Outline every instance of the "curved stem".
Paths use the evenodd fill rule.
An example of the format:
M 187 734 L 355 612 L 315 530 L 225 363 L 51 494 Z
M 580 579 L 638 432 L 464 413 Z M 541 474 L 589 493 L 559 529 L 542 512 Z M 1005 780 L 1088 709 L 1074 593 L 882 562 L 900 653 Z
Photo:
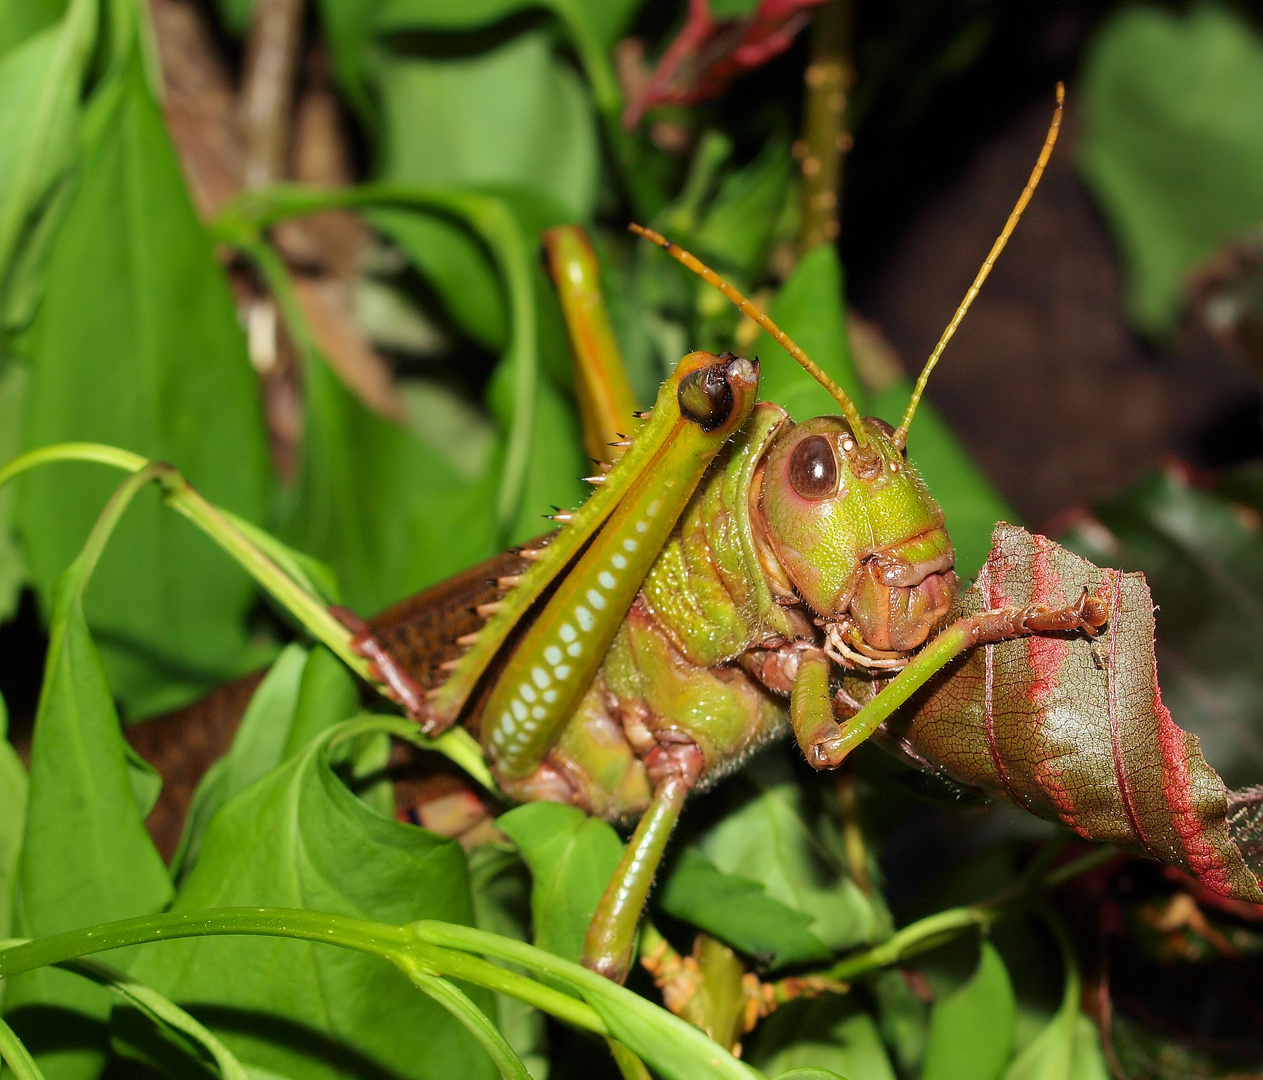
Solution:
M 442 1006 L 468 1030 L 487 1052 L 505 1080 L 532 1080 L 522 1062 L 499 1030 L 479 1008 L 460 990 L 445 979 L 431 975 L 414 966 L 401 965 L 415 985 Z
M 884 942 L 845 958 L 820 974 L 830 979 L 845 980 L 894 964 L 907 957 L 942 944 L 964 930 L 988 926 L 999 919 L 1039 902 L 1046 892 L 1099 865 L 1116 856 L 1117 850 L 1103 845 L 1053 870 L 1023 879 L 992 897 L 976 904 L 948 909 L 916 921 L 901 929 Z
M 0 1061 L 10 1069 L 17 1080 L 44 1080 L 43 1075 L 33 1057 L 14 1031 L 4 1020 L 0 1018 Z
M 348 948 L 382 957 L 400 966 L 411 977 L 414 971 L 437 977 L 447 975 L 515 997 L 570 1024 L 603 1035 L 609 1033 L 606 1024 L 590 1006 L 566 993 L 458 950 L 419 943 L 410 927 L 398 927 L 335 914 L 283 908 L 231 908 L 215 910 L 167 913 L 145 916 L 68 932 L 0 949 L 0 978 L 11 977 L 35 969 L 131 945 L 193 937 L 251 935 L 294 938 Z M 488 953 L 504 959 L 503 950 L 491 949 Z M 485 935 L 494 942 L 500 940 L 496 935 Z

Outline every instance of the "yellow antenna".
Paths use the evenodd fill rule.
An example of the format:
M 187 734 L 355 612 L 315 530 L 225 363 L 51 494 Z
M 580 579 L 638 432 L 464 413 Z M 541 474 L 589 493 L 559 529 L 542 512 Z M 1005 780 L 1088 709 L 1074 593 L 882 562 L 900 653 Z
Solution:
M 858 409 L 843 389 L 839 386 L 767 315 L 730 284 L 694 256 L 653 230 L 631 223 L 629 230 L 655 243 L 682 264 L 716 288 L 745 314 L 771 335 L 835 400 L 850 424 L 857 443 L 862 446 L 868 442 Z
M 1005 225 L 951 321 L 942 335 L 920 374 L 903 417 L 892 438 L 895 444 L 902 449 L 906 442 L 908 431 L 931 373 L 992 269 L 998 257 L 1006 245 L 1042 176 L 1058 136 L 1062 120 L 1065 93 L 1063 83 L 1058 82 L 1056 89 L 1056 104 L 1054 114 L 1040 154 L 1029 179 Z

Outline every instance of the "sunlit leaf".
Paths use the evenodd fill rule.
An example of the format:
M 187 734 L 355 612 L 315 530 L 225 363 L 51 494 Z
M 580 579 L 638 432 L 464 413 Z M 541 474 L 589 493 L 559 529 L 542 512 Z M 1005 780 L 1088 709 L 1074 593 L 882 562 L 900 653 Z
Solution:
M 683 851 L 655 900 L 666 913 L 690 923 L 758 960 L 760 964 L 769 967 L 827 958 L 830 950 L 808 928 L 814 920 L 812 915 L 794 909 L 767 895 L 761 883 L 721 871 L 694 847 Z
M 519 807 L 498 818 L 498 826 L 513 839 L 532 873 L 531 904 L 535 945 L 575 962 L 582 956 L 587 927 L 621 857 L 623 845 L 609 823 L 588 816 L 576 808 L 541 801 Z
M 888 933 L 888 917 L 880 905 L 865 895 L 846 873 L 833 847 L 825 842 L 809 800 L 813 797 L 795 782 L 786 757 L 772 751 L 755 758 L 725 790 L 728 812 L 694 840 L 698 852 L 723 874 L 759 884 L 765 896 L 810 918 L 805 929 L 829 951 L 878 939 Z
M 197 861 L 207 826 L 220 807 L 282 762 L 297 703 L 300 684 L 308 656 L 307 649 L 292 643 L 279 656 L 251 698 L 227 754 L 213 765 L 198 784 L 188 808 L 184 832 L 171 866 L 177 881 L 182 881 Z
M 806 1080 L 840 1075 L 853 1080 L 895 1080 L 895 1075 L 873 1019 L 845 998 L 830 996 L 811 1002 L 795 1002 L 776 1011 L 758 1028 L 749 1059 L 767 1075 Z
M 89 114 L 79 184 L 50 258 L 47 293 L 30 335 L 31 371 L 26 438 L 28 446 L 73 439 L 101 441 L 174 463 L 211 499 L 256 522 L 263 515 L 269 474 L 256 386 L 225 280 L 196 216 L 138 55 L 134 55 L 119 80 L 100 93 Z M 115 691 L 133 715 L 175 706 L 262 659 L 250 649 L 244 619 L 255 593 L 247 575 L 187 522 L 162 507 L 155 492 L 145 492 L 125 519 L 98 572 L 87 606 Z M 38 471 L 23 480 L 17 517 L 30 567 L 47 609 L 56 577 L 72 558 L 115 480 L 96 466 L 62 466 Z
M 31 746 L 31 767 L 24 836 L 14 903 L 14 930 L 22 936 L 35 937 L 164 909 L 173 894 L 168 873 L 145 829 L 133 782 L 132 754 L 122 735 L 110 686 L 83 614 L 83 593 L 96 563 L 96 552 L 86 549 L 59 578 L 54 593 L 45 673 Z M 109 996 L 61 971 L 43 968 L 10 981 L 5 1009 L 20 1033 L 28 1038 L 37 1037 L 42 1067 L 51 1080 L 88 1080 L 98 1073 L 106 1046 L 101 1023 L 109 1013 Z
M 10 617 L 16 609 L 21 588 L 27 578 L 25 562 L 13 531 L 14 487 L 9 485 L 0 489 L 0 623 Z M 14 457 L 21 451 L 23 425 L 22 418 L 26 400 L 27 372 L 24 365 L 13 363 L 5 371 L 0 361 L 0 466 Z
M 378 959 L 319 944 L 277 939 L 206 938 L 147 946 L 133 974 L 171 999 L 189 1006 L 243 1060 L 297 1080 L 344 1075 L 340 1062 L 359 1061 L 363 1067 L 421 1080 L 459 1075 L 487 1079 L 495 1074 L 483 1051 L 443 1009 L 421 994 L 404 975 Z M 330 769 L 330 756 L 341 733 L 372 728 L 354 720 L 336 727 L 224 805 L 208 827 L 197 864 L 177 897 L 175 911 L 215 906 L 280 906 L 309 908 L 399 924 L 426 917 L 469 924 L 472 911 L 464 854 L 456 843 L 379 815 L 354 796 Z M 489 993 L 473 994 L 483 1010 L 492 1005 Z
M 8 717 L 4 699 L 0 696 L 0 939 L 10 937 L 13 890 L 21 849 L 28 784 L 26 772 L 14 748 L 7 738 Z M 3 984 L 0 984 L 0 1005 L 3 1001 Z
M 1003 959 L 989 942 L 982 942 L 977 970 L 969 980 L 954 993 L 935 1003 L 921 1080 L 997 1080 L 1012 1054 L 1017 1003 Z
M 598 143 L 595 119 L 579 76 L 554 54 L 546 31 L 521 33 L 493 49 L 468 57 L 432 59 L 383 52 L 376 69 L 383 110 L 384 154 L 380 180 L 429 185 L 510 185 L 535 188 L 552 196 L 580 219 L 590 217 L 596 196 Z
M 64 18 L 0 59 L 0 129 L 6 133 L 0 144 L 0 286 L 5 286 L 20 237 L 59 175 L 69 167 L 75 157 L 81 85 L 96 36 L 98 0 L 74 0 Z M 7 29 L 12 33 L 18 30 L 12 15 L 9 28 L 4 26 L 4 11 L 0 8 L 0 43 Z M 28 26 L 41 21 L 40 4 L 32 3 Z

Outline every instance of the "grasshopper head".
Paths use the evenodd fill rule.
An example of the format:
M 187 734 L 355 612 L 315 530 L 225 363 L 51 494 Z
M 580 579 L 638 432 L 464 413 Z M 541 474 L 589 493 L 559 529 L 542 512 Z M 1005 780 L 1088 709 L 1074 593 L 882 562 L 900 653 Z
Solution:
M 864 419 L 866 442 L 860 445 L 845 418 L 827 415 L 788 428 L 769 451 L 762 479 L 760 514 L 764 537 L 801 597 L 827 623 L 850 622 L 866 645 L 875 650 L 901 652 L 919 646 L 948 608 L 955 592 L 954 553 L 941 510 L 892 438 L 892 430 L 883 420 Z

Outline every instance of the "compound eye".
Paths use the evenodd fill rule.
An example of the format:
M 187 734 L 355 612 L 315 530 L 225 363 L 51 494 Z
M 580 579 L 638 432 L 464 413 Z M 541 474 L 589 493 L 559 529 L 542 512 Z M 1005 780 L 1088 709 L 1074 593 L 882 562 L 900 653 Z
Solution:
M 789 480 L 796 493 L 805 498 L 816 500 L 833 496 L 837 491 L 838 471 L 834 449 L 830 441 L 821 435 L 812 435 L 802 440 L 792 451 L 789 466 Z

